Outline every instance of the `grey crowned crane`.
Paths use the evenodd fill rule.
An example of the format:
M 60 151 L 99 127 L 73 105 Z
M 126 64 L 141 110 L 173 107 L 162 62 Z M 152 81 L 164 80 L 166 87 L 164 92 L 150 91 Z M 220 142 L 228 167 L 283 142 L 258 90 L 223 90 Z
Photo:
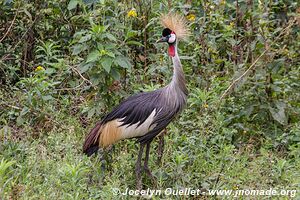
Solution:
M 132 138 L 136 138 L 140 145 L 135 171 L 136 175 L 136 187 L 141 190 L 142 186 L 141 174 L 143 170 L 141 168 L 142 156 L 146 145 L 146 153 L 144 163 L 144 170 L 153 180 L 153 177 L 148 167 L 150 144 L 155 137 L 162 132 L 175 117 L 182 111 L 186 104 L 188 92 L 186 85 L 185 77 L 177 50 L 178 41 L 184 39 L 190 34 L 184 18 L 176 14 L 169 13 L 161 16 L 161 22 L 164 27 L 161 38 L 156 42 L 167 42 L 169 50 L 169 55 L 172 59 L 173 65 L 173 76 L 171 82 L 163 88 L 150 92 L 146 92 L 134 95 L 124 100 L 102 119 L 95 126 L 86 137 L 83 147 L 83 152 L 89 156 L 96 152 L 100 148 L 104 148 L 120 140 Z

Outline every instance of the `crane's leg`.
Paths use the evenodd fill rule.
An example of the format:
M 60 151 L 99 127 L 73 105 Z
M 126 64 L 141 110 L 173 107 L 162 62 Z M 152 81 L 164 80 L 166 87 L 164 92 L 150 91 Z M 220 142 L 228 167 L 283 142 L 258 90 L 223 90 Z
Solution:
M 147 143 L 146 149 L 146 153 L 144 163 L 144 169 L 146 173 L 151 179 L 152 183 L 154 184 L 156 183 L 156 179 L 155 178 L 152 174 L 148 166 L 149 157 L 150 153 L 150 145 L 151 141 Z
M 140 144 L 140 149 L 139 151 L 137 160 L 135 168 L 136 180 L 136 186 L 137 190 L 141 190 L 142 188 L 142 183 L 141 174 L 142 170 L 141 167 L 141 162 L 144 148 L 145 144 Z
M 167 131 L 165 128 L 161 133 L 159 137 L 159 138 L 158 150 L 157 165 L 161 165 L 161 160 L 163 155 L 164 149 L 164 135 L 165 135 Z
M 100 160 L 102 164 L 101 163 L 101 168 L 104 170 L 110 170 L 112 169 L 113 157 L 112 158 L 113 153 L 114 147 L 115 146 L 111 145 L 110 146 L 104 149 L 99 149 L 98 151 L 100 156 Z

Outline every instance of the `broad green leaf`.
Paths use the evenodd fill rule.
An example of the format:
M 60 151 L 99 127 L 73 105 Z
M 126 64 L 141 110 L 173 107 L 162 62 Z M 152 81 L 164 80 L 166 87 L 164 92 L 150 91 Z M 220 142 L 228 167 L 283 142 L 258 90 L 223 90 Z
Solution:
M 85 62 L 92 62 L 96 61 L 99 57 L 100 55 L 98 50 L 93 50 L 95 51 L 90 52 L 88 56 L 87 57 L 87 61 Z
M 112 68 L 111 71 L 112 77 L 116 80 L 120 80 L 120 74 L 116 69 Z
M 106 55 L 111 56 L 109 57 L 115 58 L 115 54 L 112 52 L 108 52 L 110 51 L 106 52 Z
M 0 163 L 0 181 L 3 177 L 4 179 L 4 176 L 8 174 L 10 172 L 7 172 L 7 169 L 16 163 L 16 161 L 8 161 L 3 158 L 2 159 Z
M 127 58 L 123 56 L 118 56 L 114 61 L 115 63 L 123 68 L 130 69 L 131 67 L 131 65 Z
M 24 107 L 20 113 L 21 116 L 23 116 L 27 114 L 30 110 L 28 107 Z
M 127 41 L 126 43 L 129 45 L 134 45 L 141 46 L 145 46 L 141 43 L 136 41 Z
M 112 34 L 108 33 L 106 33 L 105 36 L 110 40 L 116 42 L 117 40 Z
M 287 118 L 285 114 L 285 112 L 286 104 L 283 102 L 276 102 L 275 104 L 276 108 L 270 107 L 269 106 L 269 110 L 274 120 L 276 120 L 278 122 L 283 125 L 287 124 Z
M 56 69 L 52 68 L 48 68 L 43 72 L 46 74 L 50 75 L 56 72 Z
M 78 6 L 79 0 L 70 0 L 69 4 L 68 5 L 68 10 L 72 10 L 72 9 L 76 8 L 77 4 Z
M 97 33 L 101 33 L 105 32 L 110 25 L 103 26 L 99 25 L 93 25 L 91 30 L 93 31 L 91 32 Z
M 104 68 L 107 73 L 109 73 L 111 69 L 111 67 L 113 60 L 112 59 L 108 57 L 105 57 L 101 59 L 101 64 L 103 68 Z
M 96 108 L 93 108 L 89 110 L 88 113 L 88 118 L 90 118 L 94 115 L 96 110 L 94 109 Z
M 46 96 L 42 96 L 42 99 L 45 101 L 52 100 L 54 98 L 50 95 L 44 95 Z
M 91 34 L 89 34 L 83 37 L 79 40 L 79 43 L 83 43 L 91 39 Z
M 126 39 L 128 39 L 132 37 L 135 37 L 138 33 L 138 31 L 130 30 L 126 33 Z
M 79 31 L 74 34 L 73 38 L 75 38 L 80 39 L 78 38 L 83 36 L 81 35 L 83 35 L 88 31 L 85 30 L 81 30 L 83 31 Z
M 19 117 L 18 115 L 16 122 L 17 122 L 17 126 L 21 126 L 25 121 L 25 120 L 21 114 Z
M 95 63 L 91 62 L 91 63 L 84 64 L 83 66 L 80 66 L 80 72 L 83 73 L 87 71 L 92 67 L 93 67 Z
M 32 22 L 32 16 L 25 7 L 24 11 L 25 13 L 30 19 Z
M 4 5 L 9 4 L 14 0 L 5 0 L 4 3 Z
M 73 48 L 72 55 L 77 55 L 83 51 L 85 49 L 83 45 L 81 44 L 76 44 L 78 45 L 74 45 Z

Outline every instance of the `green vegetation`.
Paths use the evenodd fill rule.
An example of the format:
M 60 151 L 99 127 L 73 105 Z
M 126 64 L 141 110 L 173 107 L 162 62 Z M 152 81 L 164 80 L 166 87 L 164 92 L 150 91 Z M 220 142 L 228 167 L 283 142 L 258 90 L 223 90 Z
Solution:
M 235 1 L 211 0 L 164 1 L 63 0 L 43 1 L 2 0 L 0 6 L 0 199 L 132 199 L 130 196 L 114 196 L 114 187 L 123 191 L 135 188 L 134 168 L 138 146 L 134 140 L 121 141 L 112 148 L 107 159 L 100 159 L 100 155 L 89 158 L 82 154 L 82 146 L 85 135 L 101 117 L 124 98 L 141 91 L 149 91 L 163 86 L 169 82 L 172 74 L 172 66 L 165 45 L 154 43 L 161 35 L 162 28 L 159 22 L 159 15 L 173 9 L 186 17 L 193 33 L 188 41 L 179 43 L 179 51 L 188 82 L 189 93 L 188 106 L 178 119 L 168 127 L 168 133 L 165 138 L 165 150 L 161 167 L 156 164 L 158 141 L 152 143 L 149 165 L 157 179 L 157 185 L 153 185 L 147 176 L 143 176 L 144 188 L 159 189 L 172 188 L 176 189 L 189 188 L 206 190 L 211 189 L 278 189 L 299 190 L 295 198 L 300 197 L 300 3 L 292 0 L 264 1 L 241 0 Z M 179 199 L 185 196 L 155 196 L 154 199 L 166 198 Z M 279 199 L 290 199 L 290 196 L 275 196 Z M 219 197 L 231 199 L 229 195 Z M 257 198 L 253 199 L 270 198 L 266 196 Z

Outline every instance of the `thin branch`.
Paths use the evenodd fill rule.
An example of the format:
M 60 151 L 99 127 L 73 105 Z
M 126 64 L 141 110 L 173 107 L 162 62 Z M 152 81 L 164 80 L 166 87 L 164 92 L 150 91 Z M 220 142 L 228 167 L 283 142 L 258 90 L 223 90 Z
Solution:
M 95 89 L 96 89 L 96 88 L 91 81 L 85 78 L 80 72 L 80 71 L 72 66 L 70 66 L 72 70 L 78 74 L 84 81 L 88 83 Z
M 25 36 L 26 36 L 28 31 L 32 28 L 34 24 L 37 19 L 37 17 L 36 17 L 32 24 L 25 32 L 21 37 L 20 39 L 11 50 L 10 48 L 9 51 L 13 52 L 21 42 Z M 0 60 L 1 61 L 6 60 L 4 59 L 8 59 L 6 58 L 10 55 L 8 52 L 7 54 L 2 56 Z
M 8 104 L 5 102 L 1 102 L 0 105 L 1 106 L 3 105 L 10 108 L 14 108 L 13 109 L 21 111 L 22 109 L 22 108 L 12 105 Z M 59 125 L 61 125 L 60 122 L 59 122 L 53 118 L 52 118 L 50 114 L 46 113 L 44 113 L 47 120 L 50 120 L 55 123 Z M 37 116 L 41 114 L 39 111 L 39 113 L 31 109 L 30 108 L 31 113 L 32 113 Z
M 11 60 L 17 60 L 18 59 L 18 60 L 23 62 L 27 64 L 31 64 L 30 63 L 23 59 L 14 58 L 5 57 L 5 59 L 4 57 L 2 61 Z M 9 54 L 8 53 L 8 55 L 9 55 Z M 1 64 L 1 63 L 0 62 L 0 64 Z
M 9 27 L 6 32 L 0 40 L 0 44 L 2 42 L 11 30 L 14 23 L 19 12 L 19 8 L 18 8 L 15 15 L 14 16 L 14 17 Z
M 230 85 L 224 92 L 221 96 L 220 100 L 224 99 L 236 85 L 239 81 L 247 75 L 248 75 L 250 71 L 256 67 L 256 64 L 260 59 L 262 57 L 267 53 L 269 49 L 268 48 L 264 50 L 260 55 L 250 66 L 242 75 L 233 81 Z M 295 24 L 297 19 L 295 17 L 294 19 L 290 21 L 288 26 L 281 31 L 281 32 L 269 46 L 271 47 L 274 43 L 278 41 L 284 33 L 288 30 Z
M 221 168 L 220 172 L 219 172 L 216 180 L 214 186 L 214 188 L 217 188 L 217 185 L 219 182 L 221 175 L 224 171 L 225 167 L 225 163 L 223 161 Z
M 17 110 L 22 110 L 22 108 L 12 105 L 5 103 L 7 102 L 2 102 L 0 105 L 3 105 Z
M 168 7 L 170 11 L 172 7 L 172 0 L 168 0 Z
M 63 88 L 55 89 L 58 91 L 64 91 L 77 90 L 83 85 L 85 81 L 82 81 L 80 84 L 72 88 Z
M 80 77 L 83 81 L 78 85 L 72 88 L 60 88 L 55 90 L 60 91 L 65 91 L 74 90 L 78 90 L 84 83 L 85 82 L 86 82 L 91 85 L 94 89 L 96 89 L 96 85 L 95 87 L 94 84 L 89 80 L 82 75 L 79 70 L 72 66 L 70 66 L 71 70 L 73 71 L 80 76 Z
M 95 90 L 96 88 L 91 81 L 86 78 L 81 74 L 79 70 L 72 66 L 69 67 L 73 70 L 71 71 L 73 71 L 78 74 L 83 81 L 78 85 L 72 88 L 60 88 L 55 90 L 60 91 L 64 91 L 77 90 L 86 82 L 91 85 Z

